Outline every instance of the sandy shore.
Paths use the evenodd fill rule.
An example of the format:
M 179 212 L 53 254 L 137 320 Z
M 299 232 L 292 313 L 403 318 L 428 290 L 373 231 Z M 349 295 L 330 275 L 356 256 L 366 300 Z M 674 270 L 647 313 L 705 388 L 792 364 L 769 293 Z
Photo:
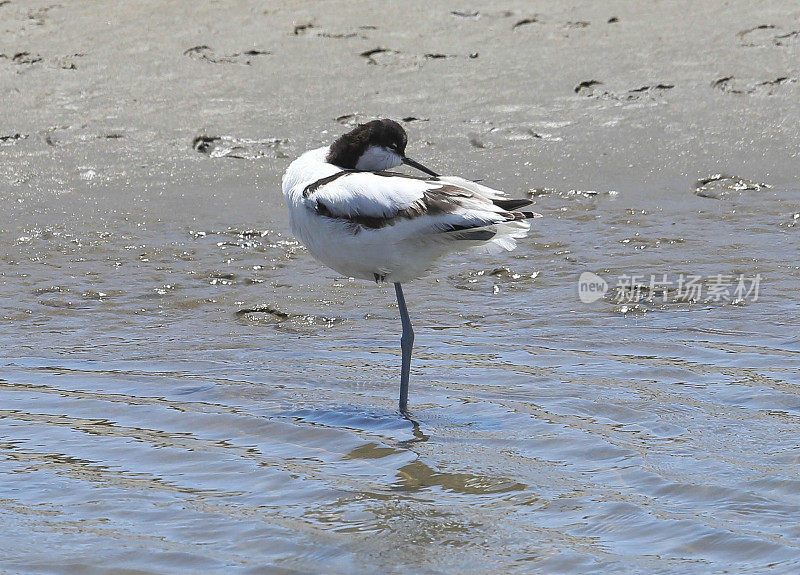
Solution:
M 240 192 L 222 197 L 229 215 L 279 206 L 279 178 L 289 158 L 347 128 L 342 125 L 378 116 L 405 118 L 415 154 L 442 171 L 489 179 L 516 192 L 536 187 L 615 189 L 651 194 L 690 187 L 696 179 L 719 171 L 784 186 L 795 182 L 798 163 L 800 10 L 793 2 L 655 3 L 538 2 L 448 4 L 398 3 L 377 9 L 370 3 L 331 2 L 276 6 L 257 2 L 193 3 L 81 3 L 19 2 L 0 2 L 0 137 L 0 180 L 6 202 L 20 196 L 37 203 L 71 205 L 85 213 L 95 204 L 134 214 L 161 200 L 180 212 L 193 210 L 183 198 L 236 188 Z M 228 136 L 246 161 L 212 161 L 191 146 L 195 136 Z

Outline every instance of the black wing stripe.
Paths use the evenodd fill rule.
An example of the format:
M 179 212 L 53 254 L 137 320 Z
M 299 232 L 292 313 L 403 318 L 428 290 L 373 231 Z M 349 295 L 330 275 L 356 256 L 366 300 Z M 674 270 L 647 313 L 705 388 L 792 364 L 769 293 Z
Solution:
M 493 203 L 497 206 L 504 210 L 508 211 L 512 211 L 525 206 L 532 204 L 532 200 L 526 199 L 492 199 Z
M 304 189 L 302 194 L 304 198 L 307 198 L 315 192 L 321 187 L 343 176 L 353 173 L 355 173 L 351 171 L 343 170 L 332 175 L 318 180 L 310 184 Z

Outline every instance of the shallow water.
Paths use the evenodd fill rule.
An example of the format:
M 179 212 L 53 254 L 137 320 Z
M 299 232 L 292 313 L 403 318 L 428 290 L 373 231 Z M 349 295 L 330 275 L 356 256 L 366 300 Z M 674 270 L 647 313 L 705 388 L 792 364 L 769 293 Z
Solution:
M 241 231 L 199 225 L 176 230 L 167 224 L 116 228 L 30 229 L 13 239 L 2 285 L 6 324 L 0 373 L 4 566 L 13 570 L 51 570 L 54 549 L 64 560 L 62 570 L 80 572 L 109 566 L 146 571 L 223 571 L 231 567 L 341 572 L 375 566 L 429 571 L 542 570 L 549 572 L 757 572 L 773 564 L 788 572 L 800 565 L 797 488 L 800 394 L 797 375 L 796 265 L 774 249 L 795 233 L 784 203 L 789 192 L 772 188 L 721 201 L 676 189 L 674 203 L 611 194 L 541 193 L 536 208 L 548 215 L 516 252 L 499 258 L 451 258 L 431 277 L 407 286 L 407 296 L 417 331 L 409 419 L 396 413 L 399 325 L 391 291 L 324 273 L 294 241 L 273 230 Z M 578 300 L 577 277 L 588 269 L 610 279 L 622 273 L 762 274 L 759 297 L 739 304 L 708 302 L 617 304 L 613 294 L 588 305 Z
M 144 38 L 97 29 L 93 40 L 118 49 L 109 56 L 154 74 L 125 86 L 134 96 L 123 111 L 104 92 L 115 76 L 79 76 L 115 66 L 92 47 L 81 47 L 82 28 L 22 72 L 6 59 L 22 100 L 52 74 L 74 74 L 18 122 L 0 149 L 0 256 L 0 569 L 15 572 L 294 572 L 793 573 L 800 569 L 800 406 L 797 236 L 800 216 L 792 150 L 797 81 L 759 89 L 797 47 L 787 25 L 738 30 L 764 22 L 746 11 L 716 14 L 721 39 L 736 43 L 735 58 L 762 58 L 773 67 L 722 84 L 756 86 L 739 94 L 710 83 L 730 72 L 693 61 L 698 46 L 663 34 L 678 63 L 670 69 L 659 56 L 637 68 L 624 61 L 640 30 L 657 29 L 664 14 L 618 12 L 619 39 L 598 3 L 566 13 L 555 2 L 535 18 L 523 4 L 506 14 L 487 6 L 477 14 L 457 5 L 431 20 L 447 46 L 417 45 L 418 36 L 401 32 L 401 14 L 314 18 L 276 9 L 263 23 L 237 3 L 247 22 L 224 23 L 213 7 L 198 8 L 211 33 L 143 27 L 133 14 L 122 15 Z M 498 256 L 454 255 L 405 291 L 416 334 L 408 418 L 397 413 L 400 323 L 392 289 L 336 276 L 318 265 L 288 234 L 278 180 L 291 158 L 359 122 L 379 114 L 408 119 L 411 147 L 424 163 L 534 198 L 543 217 L 515 252 Z M 359 90 L 344 104 L 306 92 L 306 80 L 334 81 L 334 72 L 318 67 L 325 49 L 342 62 L 341 81 L 383 87 L 367 104 Z M 71 16 L 58 5 L 38 14 L 19 12 L 26 39 L 48 34 L 48 19 Z M 589 271 L 609 283 L 605 297 L 582 303 L 578 280 Z M 539 50 L 532 81 L 530 63 L 512 59 L 522 42 Z M 664 2 L 667 14 L 693 33 L 698 24 Z M 175 59 L 147 63 L 155 38 Z M 597 44 L 618 47 L 623 64 L 592 51 Z M 274 110 L 262 111 L 265 86 L 278 92 Z M 274 53 L 250 55 L 237 33 Z M 61 53 L 74 53 L 77 70 L 56 67 Z M 413 73 L 430 83 L 422 96 L 407 81 Z M 697 278 L 700 294 L 678 287 L 680 279 Z M 446 100 L 435 97 L 442 81 L 456 86 Z M 759 292 L 734 294 L 739 276 Z M 519 82 L 533 95 L 495 89 Z M 564 71 L 561 52 L 583 55 Z M 160 84 L 154 71 L 173 74 L 177 81 Z M 472 86 L 474 77 L 492 78 L 491 87 Z M 284 85 L 258 84 L 280 72 Z

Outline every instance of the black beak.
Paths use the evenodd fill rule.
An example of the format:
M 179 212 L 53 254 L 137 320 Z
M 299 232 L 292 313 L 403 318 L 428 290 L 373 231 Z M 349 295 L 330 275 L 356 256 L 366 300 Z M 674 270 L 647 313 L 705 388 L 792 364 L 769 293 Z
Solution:
M 401 159 L 403 163 L 408 165 L 430 175 L 434 177 L 438 177 L 440 175 L 421 164 L 405 156 Z

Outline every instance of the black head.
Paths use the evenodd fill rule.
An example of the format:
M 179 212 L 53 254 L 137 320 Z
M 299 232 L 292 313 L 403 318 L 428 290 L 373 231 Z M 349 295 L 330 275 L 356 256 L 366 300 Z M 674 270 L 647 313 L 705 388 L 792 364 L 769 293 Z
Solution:
M 407 141 L 406 131 L 395 121 L 388 119 L 380 119 L 359 125 L 349 132 L 341 136 L 332 144 L 326 160 L 331 163 L 346 169 L 355 169 L 359 160 L 370 147 L 384 148 L 404 158 Z

